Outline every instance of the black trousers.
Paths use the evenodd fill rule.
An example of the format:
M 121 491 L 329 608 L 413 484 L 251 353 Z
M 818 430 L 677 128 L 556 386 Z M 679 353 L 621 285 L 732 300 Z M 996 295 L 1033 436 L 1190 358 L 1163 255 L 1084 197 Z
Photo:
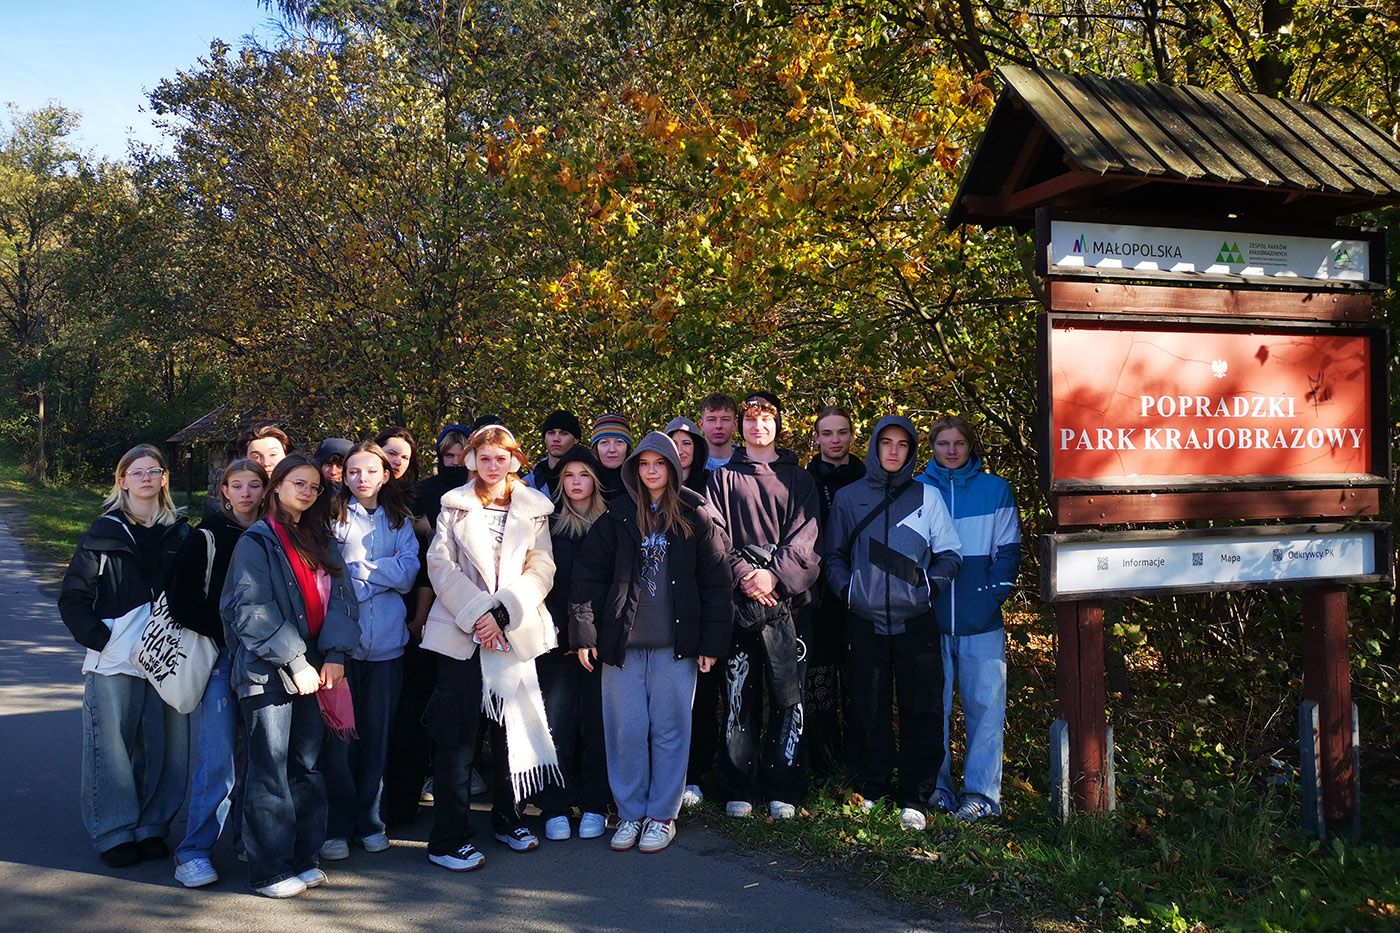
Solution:
M 547 719 L 566 786 L 549 784 L 531 798 L 546 819 L 569 814 L 574 806 L 585 812 L 607 813 L 612 801 L 608 782 L 606 750 L 604 741 L 601 694 L 601 673 L 595 661 L 595 669 L 591 674 L 583 668 L 573 651 L 556 649 L 537 658 L 536 665 Z
M 868 799 L 891 797 L 902 807 L 922 808 L 931 794 L 942 760 L 942 704 L 943 688 L 942 657 L 936 623 L 931 615 L 907 622 L 905 634 L 877 635 L 869 623 L 852 617 L 848 629 L 846 671 L 850 700 L 849 710 L 857 727 L 852 730 L 852 770 L 858 792 Z M 897 747 L 892 717 L 897 696 L 899 715 L 899 738 Z M 891 775 L 898 768 L 897 784 Z
M 700 786 L 703 780 L 715 767 L 720 734 L 721 713 L 721 698 L 725 685 L 725 664 L 722 660 L 708 672 L 698 672 L 692 712 L 692 725 L 686 783 Z
M 424 713 L 437 682 L 438 654 L 423 649 L 419 641 L 412 639 L 405 649 L 402 690 L 390 733 L 381 810 L 384 821 L 391 825 L 411 822 L 417 814 L 419 797 L 425 778 L 432 773 L 432 742 L 423 723 Z
M 840 775 L 846 772 L 848 756 L 846 744 L 846 689 L 842 678 L 846 645 L 845 608 L 834 594 L 825 592 L 821 604 L 810 611 L 811 622 L 806 675 L 806 735 L 807 757 L 813 773 L 821 778 Z
M 473 833 L 470 821 L 470 774 L 475 759 L 480 718 L 482 682 L 479 655 L 475 654 L 464 662 L 439 655 L 437 683 L 423 715 L 423 723 L 435 744 L 433 767 L 435 804 L 433 810 L 434 818 L 428 841 L 430 854 L 443 855 L 454 852 L 470 841 Z
M 725 672 L 725 709 L 724 740 L 718 766 L 719 789 L 726 800 L 779 801 L 796 804 L 806 795 L 807 771 L 803 745 L 804 717 L 801 688 L 805 673 L 805 662 L 799 662 L 796 669 L 797 685 L 776 682 L 779 675 L 769 661 L 763 640 L 757 631 L 736 630 Z M 797 695 L 798 702 L 786 706 L 772 699 L 784 695 Z M 765 688 L 769 699 L 766 736 L 763 732 Z

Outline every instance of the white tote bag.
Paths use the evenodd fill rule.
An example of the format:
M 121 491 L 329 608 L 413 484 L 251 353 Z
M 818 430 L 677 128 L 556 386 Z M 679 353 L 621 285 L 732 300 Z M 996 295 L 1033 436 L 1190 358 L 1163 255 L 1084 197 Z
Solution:
M 193 711 L 199 704 L 207 687 L 218 653 L 218 645 L 210 638 L 179 625 L 170 614 L 166 593 L 162 592 L 151 605 L 151 618 L 146 624 L 131 656 L 132 663 L 143 672 L 166 704 L 183 714 Z M 199 529 L 206 537 L 207 558 L 203 592 L 208 595 L 215 549 L 213 535 L 208 530 Z

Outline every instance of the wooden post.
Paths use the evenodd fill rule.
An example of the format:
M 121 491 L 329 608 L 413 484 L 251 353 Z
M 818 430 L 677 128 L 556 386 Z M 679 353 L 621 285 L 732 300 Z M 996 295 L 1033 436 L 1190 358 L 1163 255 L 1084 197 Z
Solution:
M 1056 604 L 1058 634 L 1057 651 L 1057 681 L 1061 716 L 1069 726 L 1069 784 L 1075 809 L 1092 813 L 1106 813 L 1109 809 L 1106 782 L 1106 719 L 1104 694 L 1103 603 L 1098 601 L 1071 601 Z
M 1353 745 L 1353 709 L 1349 667 L 1346 589 L 1339 587 L 1318 587 L 1302 590 L 1304 680 L 1302 697 L 1317 704 L 1320 760 L 1325 818 L 1330 821 L 1349 820 L 1355 816 L 1357 803 L 1355 788 L 1356 769 Z

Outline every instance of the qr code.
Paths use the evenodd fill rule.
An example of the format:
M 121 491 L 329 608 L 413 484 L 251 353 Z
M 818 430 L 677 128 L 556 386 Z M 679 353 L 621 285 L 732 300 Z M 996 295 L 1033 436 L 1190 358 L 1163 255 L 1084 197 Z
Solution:
M 1276 562 L 1281 562 L 1284 557 L 1284 549 L 1272 549 L 1272 559 Z
M 1107 571 L 1109 568 L 1109 559 L 1105 557 L 1099 557 L 1097 560 L 1097 569 L 1100 571 Z
M 1196 567 L 1200 567 L 1204 565 L 1204 552 L 1192 552 L 1192 566 Z

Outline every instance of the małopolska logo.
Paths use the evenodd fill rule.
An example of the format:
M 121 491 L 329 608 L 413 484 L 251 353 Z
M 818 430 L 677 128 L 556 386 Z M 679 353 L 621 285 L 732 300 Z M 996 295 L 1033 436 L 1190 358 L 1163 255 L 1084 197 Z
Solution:
M 1223 242 L 1216 259 L 1216 264 L 1243 264 L 1244 262 L 1241 252 L 1237 243 L 1232 244 L 1228 242 Z
M 1083 254 L 1087 248 L 1087 239 L 1082 233 L 1074 239 L 1071 252 L 1077 254 Z

